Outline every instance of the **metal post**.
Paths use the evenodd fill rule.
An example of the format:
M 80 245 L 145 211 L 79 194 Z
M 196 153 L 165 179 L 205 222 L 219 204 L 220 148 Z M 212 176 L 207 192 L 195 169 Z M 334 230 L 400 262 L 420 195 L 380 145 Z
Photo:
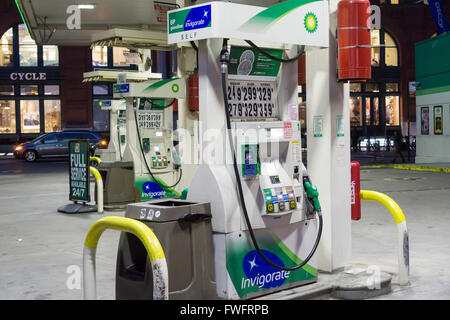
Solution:
M 397 225 L 398 235 L 398 268 L 399 266 L 398 275 L 398 283 L 401 285 L 407 285 L 409 282 L 409 246 L 408 233 L 406 225 L 406 220 L 404 215 L 401 209 L 395 201 L 388 196 L 384 194 L 378 192 L 365 190 L 360 190 L 361 200 L 367 200 L 374 201 L 378 202 L 382 204 L 389 210 L 393 217 Z
M 163 250 L 159 241 L 151 229 L 141 222 L 133 219 L 113 216 L 108 216 L 98 220 L 93 224 L 85 238 L 83 253 L 83 289 L 84 299 L 89 300 L 95 300 L 97 296 L 96 293 L 96 249 L 100 237 L 105 230 L 110 229 L 131 233 L 138 237 L 146 249 L 152 266 L 153 276 L 153 300 L 168 300 L 168 269 L 166 259 Z

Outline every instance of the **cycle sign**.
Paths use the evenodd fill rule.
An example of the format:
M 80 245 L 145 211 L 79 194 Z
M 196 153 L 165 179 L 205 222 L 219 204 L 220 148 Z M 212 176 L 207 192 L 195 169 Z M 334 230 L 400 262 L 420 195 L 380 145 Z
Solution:
M 77 140 L 75 141 L 69 141 L 69 174 L 70 192 L 69 199 L 72 201 L 83 201 L 90 202 L 89 183 L 89 140 Z

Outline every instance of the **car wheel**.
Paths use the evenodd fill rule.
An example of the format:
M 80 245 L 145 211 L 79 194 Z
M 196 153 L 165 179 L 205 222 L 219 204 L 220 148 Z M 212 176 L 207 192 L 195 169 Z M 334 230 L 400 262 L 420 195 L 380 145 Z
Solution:
M 35 151 L 31 150 L 26 150 L 28 151 L 25 151 L 24 155 L 24 159 L 28 162 L 32 162 L 36 161 L 37 157 L 37 155 Z

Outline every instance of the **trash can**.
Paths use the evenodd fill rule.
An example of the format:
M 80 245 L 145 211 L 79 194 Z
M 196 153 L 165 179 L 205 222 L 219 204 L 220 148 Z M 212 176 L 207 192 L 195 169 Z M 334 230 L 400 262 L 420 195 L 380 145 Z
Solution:
M 102 161 L 97 168 L 103 180 L 103 199 L 105 208 L 112 207 L 124 208 L 126 204 L 135 202 L 135 193 L 134 166 L 132 161 L 127 162 L 113 161 Z
M 143 222 L 153 231 L 159 240 L 164 251 L 168 267 L 169 283 L 169 299 L 193 299 L 197 300 L 204 299 L 217 299 L 214 271 L 214 261 L 211 220 L 211 209 L 209 203 L 195 203 L 177 199 L 163 199 L 146 202 L 134 203 L 127 206 L 125 216 Z M 116 299 L 137 300 L 153 298 L 153 278 L 150 261 L 143 245 L 137 237 L 129 233 L 122 233 L 120 237 L 116 269 Z

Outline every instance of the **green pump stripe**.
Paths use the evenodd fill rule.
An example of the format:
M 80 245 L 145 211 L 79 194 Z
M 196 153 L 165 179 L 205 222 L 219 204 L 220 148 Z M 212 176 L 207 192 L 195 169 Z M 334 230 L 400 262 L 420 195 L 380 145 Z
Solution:
M 246 29 L 247 30 L 251 29 L 255 31 L 258 29 L 264 28 L 264 29 L 268 27 L 279 20 L 287 14 L 296 9 L 307 4 L 324 0 L 291 0 L 283 2 L 274 5 L 264 10 L 253 17 L 241 26 L 240 30 Z
M 276 235 L 272 233 L 272 237 L 279 247 L 283 252 L 285 254 L 297 265 L 303 262 L 300 258 L 295 255 Z M 315 277 L 317 274 L 317 269 L 312 266 L 308 264 L 307 264 L 301 268 L 310 274 Z
M 167 84 L 168 83 L 180 79 L 178 78 L 170 78 L 172 79 L 167 79 L 161 80 L 159 81 L 154 83 L 145 89 L 146 90 L 152 90 L 157 89 Z
M 177 198 L 180 194 L 175 189 L 171 188 L 160 178 L 155 176 L 152 180 L 156 180 L 157 183 L 166 191 L 174 193 Z

